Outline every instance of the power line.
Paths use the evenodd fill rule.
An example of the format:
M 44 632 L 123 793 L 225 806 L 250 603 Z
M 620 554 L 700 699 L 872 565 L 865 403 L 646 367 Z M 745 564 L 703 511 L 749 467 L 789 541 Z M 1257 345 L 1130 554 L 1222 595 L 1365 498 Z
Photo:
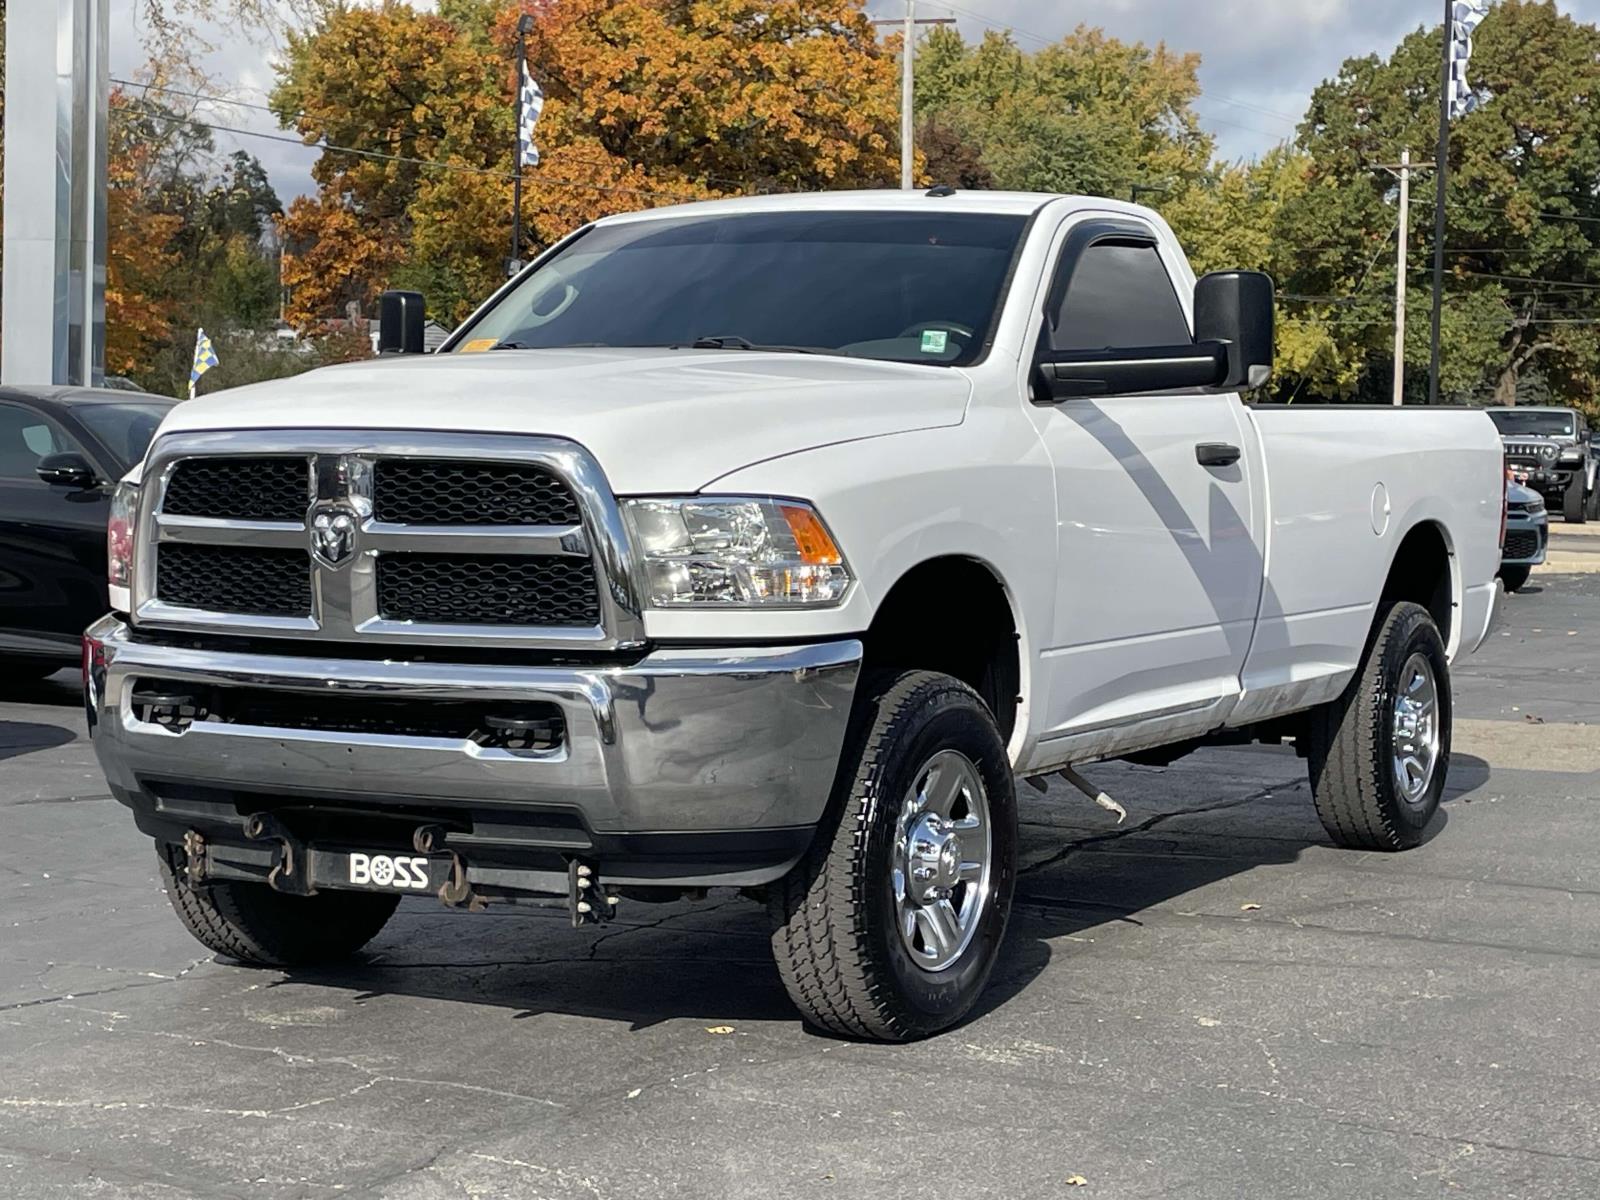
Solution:
M 146 92 L 154 91 L 212 103 L 222 104 L 269 113 L 282 120 L 314 121 L 313 116 L 300 109 L 281 113 L 269 105 L 204 94 L 154 83 L 134 81 L 111 76 L 110 82 L 124 86 L 141 88 Z M 747 192 L 749 185 L 743 181 L 727 177 L 705 175 L 700 177 L 710 183 L 727 183 Z M 210 125 L 183 115 L 175 115 L 174 119 L 205 127 L 231 132 L 241 132 L 224 126 Z M 243 131 L 246 136 L 270 137 L 274 140 L 284 140 L 283 136 Z M 346 147 L 327 147 L 357 153 L 366 153 Z M 299 145 L 315 146 L 321 143 L 308 143 L 295 138 Z M 438 163 L 434 160 L 427 160 L 444 169 L 449 164 Z M 139 103 L 141 98 L 133 98 L 132 102 Z M 504 177 L 513 178 L 508 171 Z M 591 161 L 590 165 L 602 165 Z M 660 193 L 668 196 L 675 193 Z
M 508 180 L 515 178 L 512 172 L 370 150 L 331 143 L 324 140 L 308 142 L 294 136 L 270 133 L 197 120 L 190 117 L 179 117 L 182 122 L 212 131 L 276 142 L 313 150 L 350 154 L 370 159 Z M 693 194 L 650 189 L 628 188 L 533 175 L 530 180 L 538 185 L 592 191 L 601 193 L 664 198 L 693 201 L 705 198 Z M 152 102 L 134 99 L 131 103 L 154 107 Z

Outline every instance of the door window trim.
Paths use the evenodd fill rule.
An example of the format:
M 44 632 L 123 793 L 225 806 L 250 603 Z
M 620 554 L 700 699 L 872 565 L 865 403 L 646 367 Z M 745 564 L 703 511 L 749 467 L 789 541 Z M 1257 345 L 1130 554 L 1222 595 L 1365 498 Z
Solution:
M 1161 239 L 1149 225 L 1132 218 L 1093 216 L 1079 222 L 1069 229 L 1055 262 L 1040 315 L 1041 325 L 1034 352 L 1035 363 L 1043 350 L 1049 347 L 1049 338 L 1053 331 L 1052 314 L 1059 312 L 1084 254 L 1096 245 L 1119 244 L 1147 247 L 1152 251 L 1186 325 L 1189 337 L 1193 341 L 1193 320 L 1162 253 Z M 1134 349 L 1138 347 L 1112 347 L 1112 349 Z

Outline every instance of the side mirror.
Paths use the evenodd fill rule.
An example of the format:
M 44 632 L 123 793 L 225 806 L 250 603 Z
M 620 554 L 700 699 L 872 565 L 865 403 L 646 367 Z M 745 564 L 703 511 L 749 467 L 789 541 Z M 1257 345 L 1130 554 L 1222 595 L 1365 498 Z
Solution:
M 1271 378 L 1275 348 L 1274 281 L 1266 273 L 1247 271 L 1209 273 L 1198 281 L 1195 292 L 1195 338 L 1197 342 L 1222 344 L 1226 353 L 1226 369 L 1222 379 L 1213 386 L 1222 391 L 1261 387 Z
M 91 464 L 77 451 L 56 452 L 41 458 L 36 467 L 36 473 L 41 480 L 49 485 L 85 489 L 93 487 L 98 481 L 97 473 Z
M 422 293 L 388 289 L 379 296 L 379 329 L 378 354 L 420 354 L 424 352 L 425 303 Z

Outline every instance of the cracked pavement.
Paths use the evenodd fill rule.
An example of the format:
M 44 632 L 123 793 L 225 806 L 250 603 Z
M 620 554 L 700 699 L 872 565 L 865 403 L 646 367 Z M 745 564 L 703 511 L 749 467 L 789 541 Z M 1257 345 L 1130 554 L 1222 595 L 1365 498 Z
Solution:
M 288 974 L 216 963 L 185 935 L 159 892 L 151 849 L 106 793 L 83 733 L 72 674 L 0 696 L 0 1194 L 9 1197 L 545 1197 L 549 1198 L 1055 1196 L 1144 1197 L 1593 1197 L 1600 1168 L 1600 812 L 1600 577 L 1539 574 L 1480 653 L 1457 664 L 1458 740 L 1445 816 L 1424 848 L 1396 857 L 1331 848 L 1311 811 L 1303 766 L 1287 748 L 1212 749 L 1163 769 L 1107 763 L 1085 773 L 1129 809 L 1124 826 L 1060 783 L 1043 796 L 1022 788 L 1024 869 L 1009 943 L 981 1012 L 964 1027 L 918 1046 L 884 1047 L 829 1041 L 800 1027 L 769 959 L 762 909 L 736 894 L 659 907 L 629 902 L 600 936 L 573 931 L 559 908 L 496 909 L 470 916 L 412 898 L 357 964 Z

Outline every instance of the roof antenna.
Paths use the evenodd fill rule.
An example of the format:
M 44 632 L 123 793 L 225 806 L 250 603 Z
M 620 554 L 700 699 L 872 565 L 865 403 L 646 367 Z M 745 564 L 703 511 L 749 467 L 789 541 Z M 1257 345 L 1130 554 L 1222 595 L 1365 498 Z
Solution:
M 933 187 L 926 191 L 925 196 L 931 198 L 944 198 L 952 196 L 956 194 L 956 190 L 953 186 L 946 184 L 941 184 Z

